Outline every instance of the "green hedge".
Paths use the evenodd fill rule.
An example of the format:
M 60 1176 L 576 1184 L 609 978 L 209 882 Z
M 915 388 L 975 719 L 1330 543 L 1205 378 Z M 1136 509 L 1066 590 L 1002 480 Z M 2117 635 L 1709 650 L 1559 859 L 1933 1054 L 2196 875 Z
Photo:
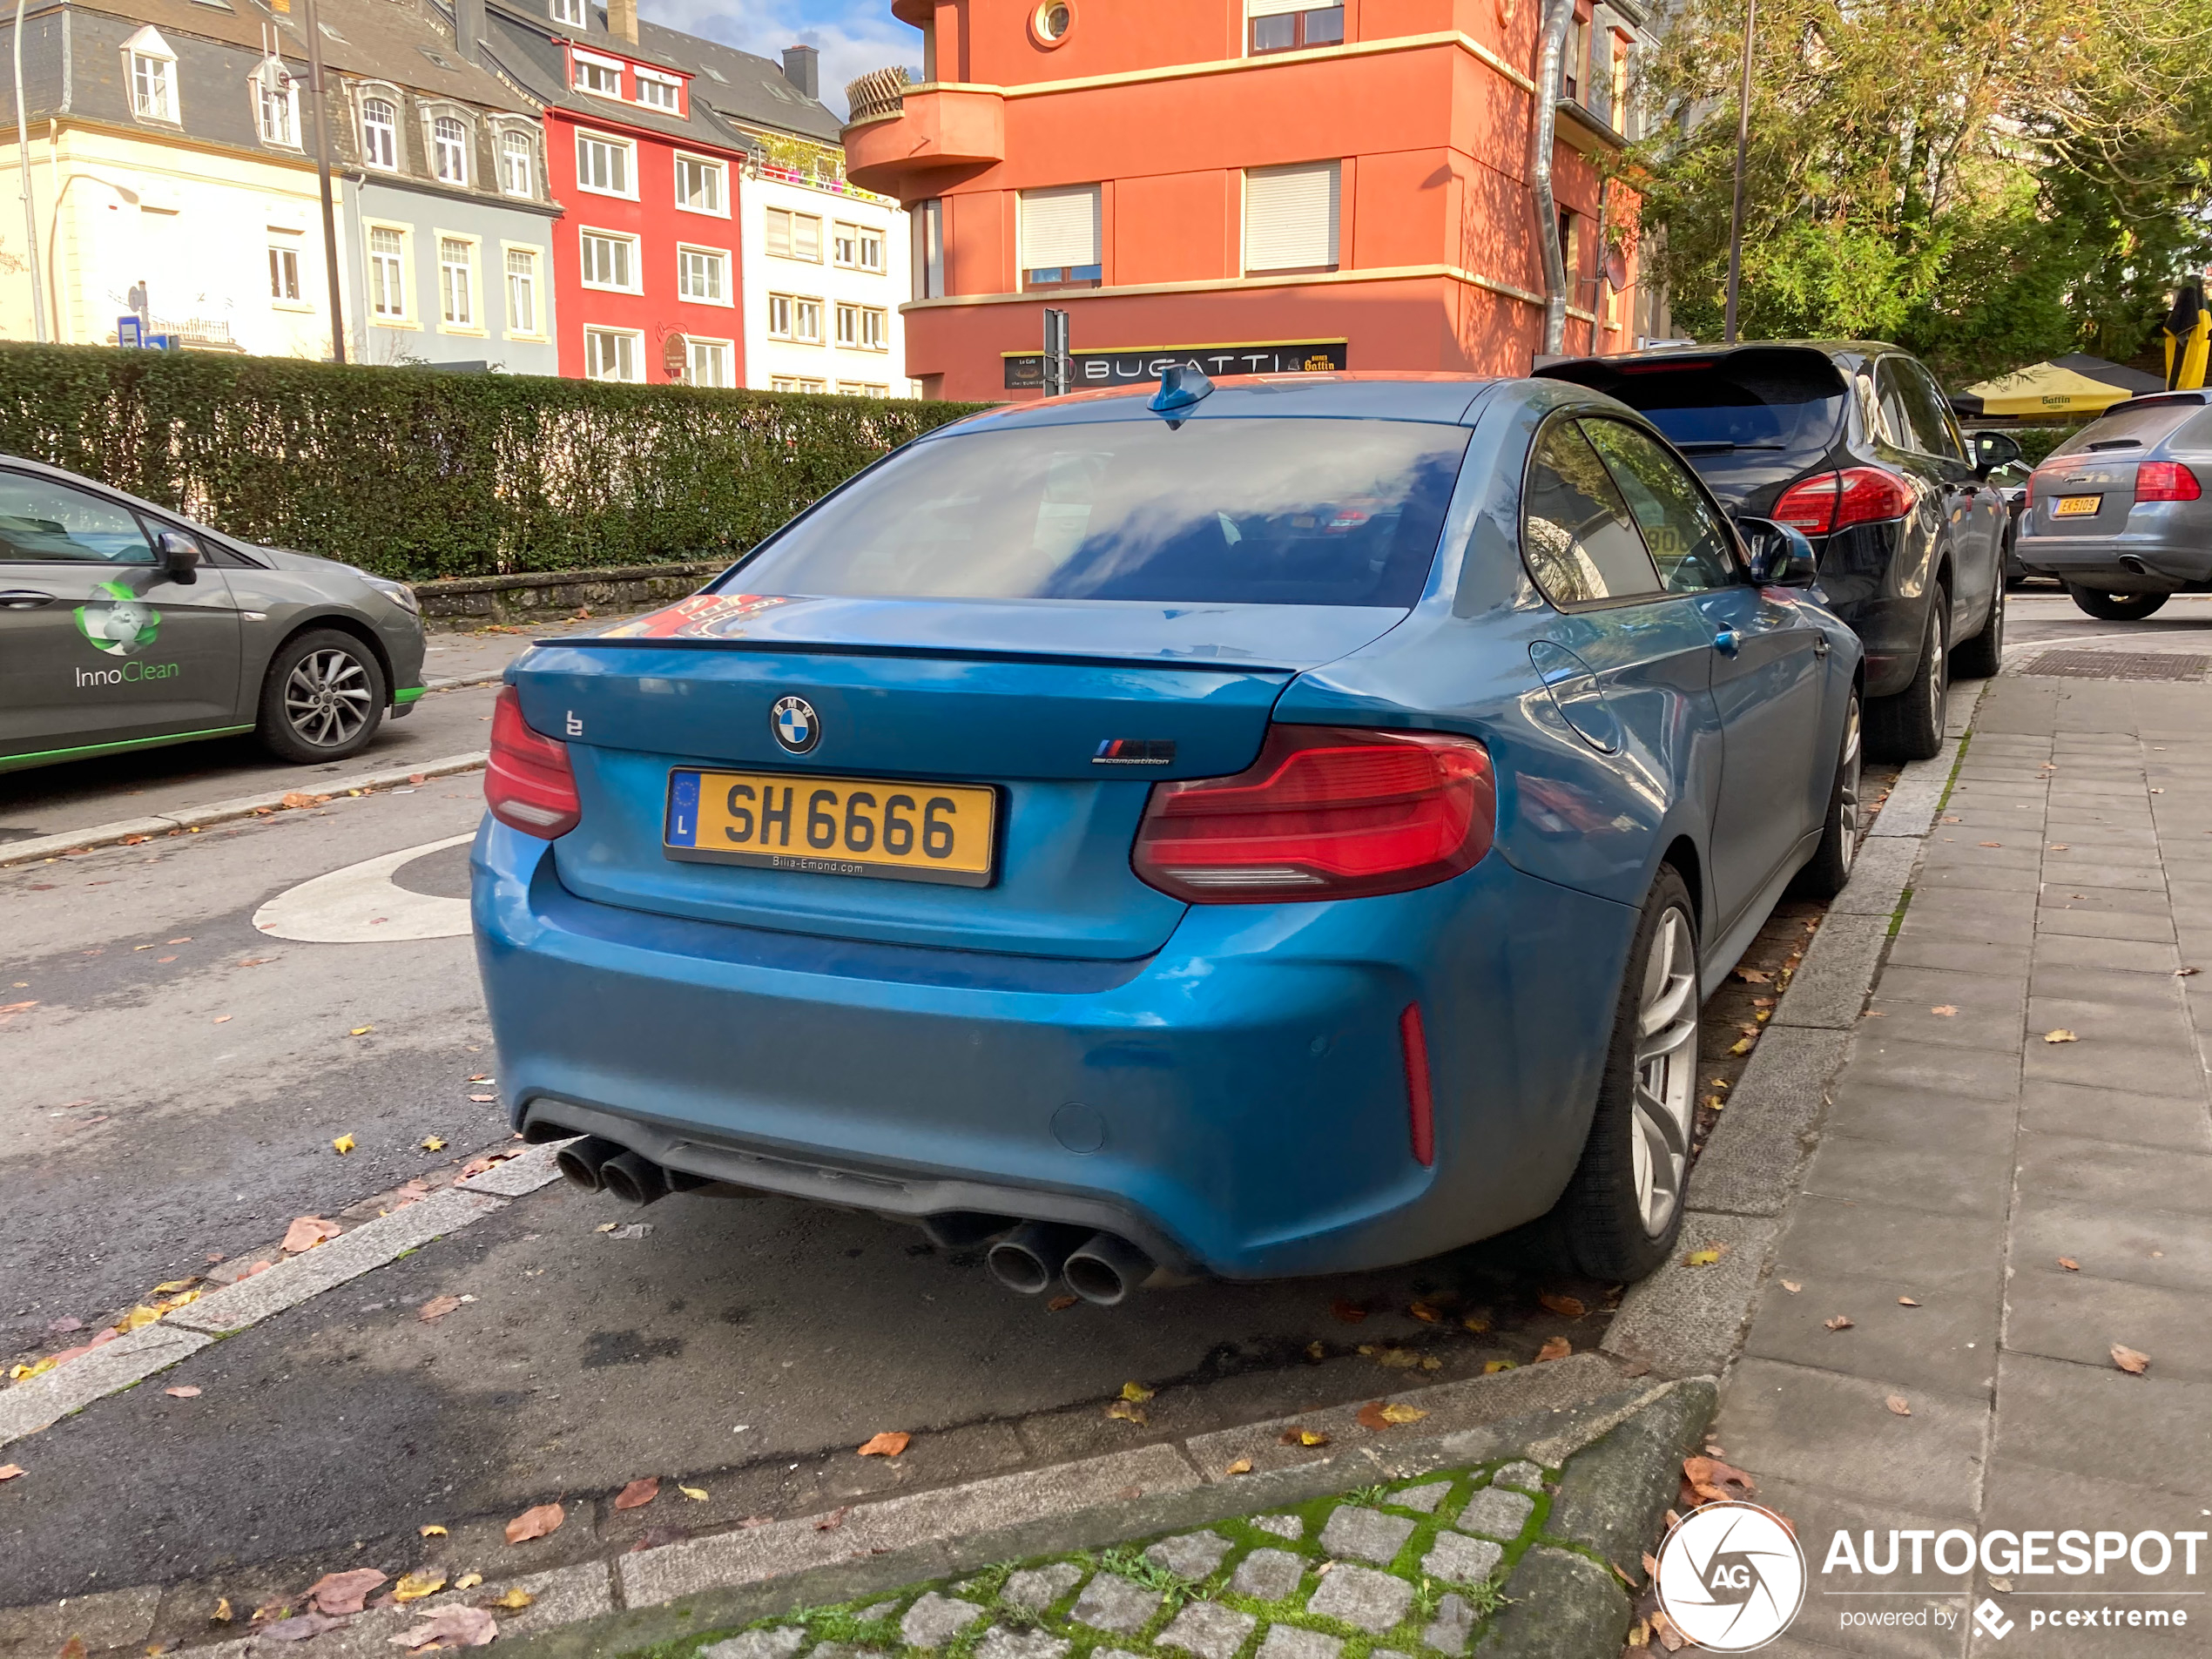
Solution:
M 80 472 L 253 541 L 334 556 L 391 577 L 415 580 L 733 556 L 887 450 L 983 405 L 614 384 L 536 377 L 339 366 L 293 360 L 0 343 L 0 449 Z

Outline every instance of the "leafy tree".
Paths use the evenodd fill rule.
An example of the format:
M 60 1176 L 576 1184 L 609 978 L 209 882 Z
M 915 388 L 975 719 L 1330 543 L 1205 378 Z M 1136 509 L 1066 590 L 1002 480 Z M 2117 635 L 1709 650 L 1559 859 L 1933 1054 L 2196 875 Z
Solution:
M 1925 354 L 1952 381 L 1971 380 L 2051 354 L 2085 349 L 2124 361 L 2152 338 L 2171 282 L 2212 253 L 2212 0 L 1763 0 L 1758 10 L 1739 330 L 1743 337 L 1837 336 L 1891 339 Z M 1664 120 L 1621 165 L 1643 192 L 1649 267 L 1669 286 L 1677 325 L 1703 339 L 1722 334 L 1744 0 L 1683 0 L 1648 72 L 1648 90 Z

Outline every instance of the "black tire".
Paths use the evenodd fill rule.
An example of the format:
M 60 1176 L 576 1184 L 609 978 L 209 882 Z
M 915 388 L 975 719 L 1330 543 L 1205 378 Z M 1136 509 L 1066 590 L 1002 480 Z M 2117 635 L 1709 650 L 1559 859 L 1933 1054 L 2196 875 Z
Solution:
M 389 700 L 384 676 L 376 655 L 354 635 L 323 628 L 305 632 L 285 643 L 271 661 L 260 698 L 256 737 L 279 759 L 302 765 L 345 759 L 360 752 L 374 738 Z
M 2163 593 L 2121 594 L 2101 592 L 2067 583 L 2067 592 L 2078 608 L 2093 617 L 2108 621 L 2134 621 L 2146 618 L 2161 608 L 2170 596 Z
M 1993 593 L 1982 631 L 1959 645 L 1952 654 L 1952 671 L 1955 677 L 1984 679 L 1994 677 L 2000 669 L 2006 612 L 2006 599 L 2004 586 L 2000 582 Z
M 1868 700 L 1865 708 L 1865 734 L 1868 751 L 1878 759 L 1901 761 L 1928 759 L 1938 754 L 1944 738 L 1949 673 L 1948 631 L 1949 593 L 1939 586 L 1934 590 L 1913 678 L 1904 690 L 1893 695 Z
M 1792 896 L 1816 900 L 1830 900 L 1840 893 L 1849 880 L 1858 846 L 1862 816 L 1860 796 L 1863 759 L 1861 697 L 1856 685 L 1850 691 L 1844 731 L 1820 845 L 1811 861 L 1801 869 L 1791 887 Z
M 1673 868 L 1663 866 L 1646 900 L 1628 957 L 1595 1109 L 1580 1162 L 1551 1217 L 1554 1252 L 1590 1278 L 1629 1284 L 1647 1276 L 1667 1260 L 1679 1235 L 1696 1095 L 1698 991 L 1695 911 L 1686 886 Z M 1639 1112 L 1638 1043 L 1655 948 L 1670 915 L 1680 917 L 1680 929 L 1666 929 L 1688 948 L 1687 1038 L 1665 1076 L 1668 1093 L 1682 1090 L 1678 1162 L 1669 1154 L 1668 1213 L 1656 1231 L 1650 1224 L 1639 1174 L 1639 1142 L 1649 1147 L 1644 1127 L 1659 1115 Z M 1670 1020 L 1666 1033 L 1678 1030 Z

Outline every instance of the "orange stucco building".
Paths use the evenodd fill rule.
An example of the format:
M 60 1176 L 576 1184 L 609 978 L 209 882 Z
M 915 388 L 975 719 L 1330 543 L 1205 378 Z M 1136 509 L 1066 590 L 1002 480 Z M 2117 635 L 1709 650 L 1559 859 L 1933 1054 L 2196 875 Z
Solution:
M 1213 374 L 1320 368 L 1522 374 L 1542 345 L 1544 278 L 1527 172 L 1542 5 L 1527 0 L 891 0 L 893 13 L 922 30 L 922 82 L 879 73 L 854 83 L 846 158 L 854 182 L 899 198 L 914 212 L 915 297 L 907 307 L 907 372 L 934 396 L 981 400 L 1038 396 L 1043 307 L 1069 310 L 1076 388 L 1156 378 L 1164 356 L 1196 357 Z M 1633 248 L 1602 278 L 1607 227 L 1632 223 L 1632 198 L 1617 186 L 1602 195 L 1595 158 L 1635 134 L 1632 57 L 1644 38 L 1630 0 L 1576 2 L 1557 104 L 1554 187 L 1570 275 L 1566 350 L 1625 349 L 1653 327 L 1635 293 Z

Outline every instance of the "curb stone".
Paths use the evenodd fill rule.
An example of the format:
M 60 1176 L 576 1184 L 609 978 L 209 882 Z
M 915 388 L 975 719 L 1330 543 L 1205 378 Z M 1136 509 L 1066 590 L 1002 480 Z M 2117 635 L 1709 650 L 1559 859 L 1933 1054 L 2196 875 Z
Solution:
M 488 752 L 472 752 L 406 766 L 299 786 L 142 819 L 113 821 L 74 831 L 0 845 L 0 868 L 38 861 L 117 842 L 132 835 L 159 836 L 256 815 L 281 806 L 285 795 L 296 792 L 335 795 L 405 786 L 412 777 L 436 778 L 482 769 L 488 761 Z

